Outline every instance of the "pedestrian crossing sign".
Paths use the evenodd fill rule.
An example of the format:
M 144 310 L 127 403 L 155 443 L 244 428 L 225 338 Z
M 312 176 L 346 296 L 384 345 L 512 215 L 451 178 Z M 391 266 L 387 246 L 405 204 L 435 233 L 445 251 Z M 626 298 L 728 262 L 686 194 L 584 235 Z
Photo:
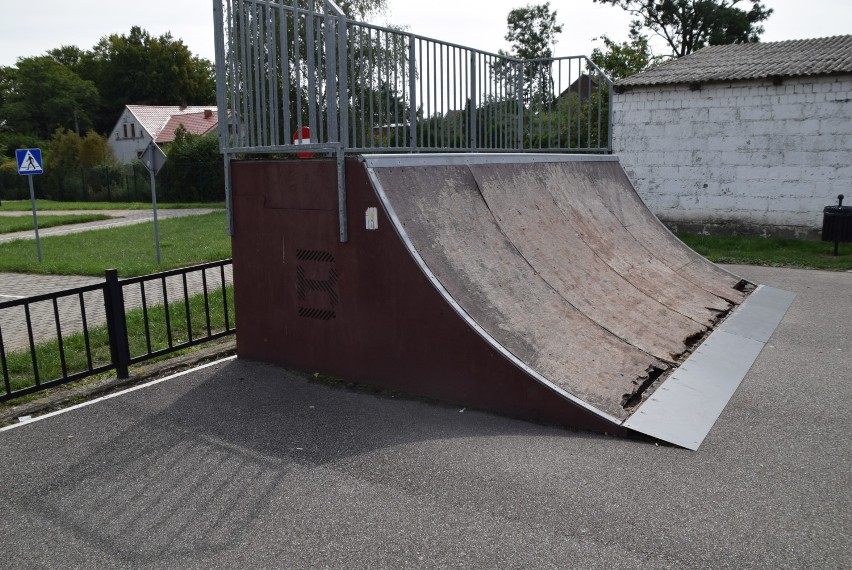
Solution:
M 16 157 L 19 175 L 25 175 L 44 174 L 41 152 L 37 147 L 32 149 L 16 149 Z

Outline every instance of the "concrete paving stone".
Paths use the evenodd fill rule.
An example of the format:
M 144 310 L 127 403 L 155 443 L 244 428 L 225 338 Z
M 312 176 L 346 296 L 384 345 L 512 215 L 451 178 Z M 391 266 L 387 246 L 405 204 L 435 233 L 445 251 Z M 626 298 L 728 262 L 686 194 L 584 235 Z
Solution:
M 83 309 L 87 328 L 106 323 L 103 291 L 99 289 L 79 294 L 66 295 L 57 300 L 56 310 L 50 300 L 29 303 L 30 323 L 35 344 L 58 336 L 56 315 L 59 314 L 59 330 L 63 335 L 83 331 Z M 104 278 L 0 273 L 0 303 L 52 292 L 104 283 Z M 9 352 L 28 349 L 29 337 L 25 306 L 8 308 L 0 308 L 0 329 L 5 350 Z M 162 278 L 144 285 L 145 300 L 148 309 L 163 305 L 164 284 Z M 165 279 L 165 291 L 170 304 L 184 303 L 184 287 L 182 276 L 171 276 Z M 126 285 L 124 291 L 125 311 L 142 307 L 142 284 Z M 186 290 L 188 297 L 204 292 L 204 278 L 201 271 L 193 271 L 186 275 Z M 205 269 L 208 292 L 221 288 L 222 276 L 219 268 Z M 225 286 L 233 284 L 231 265 L 225 267 Z
M 83 331 L 83 306 L 87 328 L 105 323 L 103 292 L 93 291 L 77 295 L 66 296 L 57 300 L 56 310 L 50 300 L 29 304 L 30 326 L 27 325 L 26 310 L 23 306 L 0 309 L 0 329 L 4 347 L 7 352 L 29 349 L 29 329 L 36 344 L 57 337 L 58 331 L 65 334 Z M 104 283 L 104 278 L 78 276 L 0 273 L 0 305 L 6 302 L 58 291 Z M 110 219 L 67 226 L 59 226 L 40 231 L 40 236 L 58 235 L 147 222 L 154 218 L 150 210 L 100 210 L 94 212 L 114 216 Z M 192 209 L 158 209 L 158 219 L 206 214 L 218 210 L 207 208 Z M 170 302 L 183 301 L 183 281 L 179 276 L 166 279 L 165 290 Z M 139 284 L 125 288 L 125 309 L 142 307 L 142 292 Z M 162 305 L 163 300 L 163 283 L 146 286 L 145 296 L 148 306 Z M 187 275 L 187 291 L 190 296 L 203 291 L 203 279 L 200 271 Z M 220 270 L 206 270 L 209 292 L 219 288 L 221 281 Z M 0 235 L 0 243 L 21 239 L 34 239 L 33 231 Z M 94 211 L 51 211 L 50 214 L 90 213 Z M 229 265 L 226 269 L 226 285 L 232 284 L 231 269 Z M 20 212 L 1 212 L 6 216 L 27 214 Z M 59 315 L 57 330 L 56 311 Z
M 41 215 L 92 214 L 102 214 L 111 216 L 110 219 L 39 229 L 39 238 L 63 235 L 88 231 L 136 224 L 153 221 L 153 212 L 149 210 L 69 210 L 67 211 L 44 211 Z M 221 210 L 206 208 L 196 209 L 158 209 L 158 220 L 180 217 L 199 215 Z M 25 231 L 0 234 L 0 244 L 23 239 L 35 239 L 34 230 Z M 1 216 L 27 216 L 27 212 L 0 212 Z

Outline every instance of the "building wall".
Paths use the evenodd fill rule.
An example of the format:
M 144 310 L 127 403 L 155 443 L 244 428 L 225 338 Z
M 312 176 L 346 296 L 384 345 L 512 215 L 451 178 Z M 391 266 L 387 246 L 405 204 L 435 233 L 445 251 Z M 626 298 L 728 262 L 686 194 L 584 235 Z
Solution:
M 822 207 L 836 203 L 837 194 L 852 195 L 852 75 L 786 79 L 778 86 L 767 80 L 704 84 L 696 91 L 682 85 L 639 88 L 613 96 L 613 148 L 640 195 L 660 218 L 678 229 L 706 231 L 720 230 L 781 235 L 789 234 L 813 236 L 822 224 Z
M 109 143 L 117 160 L 121 163 L 128 164 L 138 157 L 147 147 L 152 139 L 150 135 L 141 125 L 136 118 L 126 107 L 109 136 Z

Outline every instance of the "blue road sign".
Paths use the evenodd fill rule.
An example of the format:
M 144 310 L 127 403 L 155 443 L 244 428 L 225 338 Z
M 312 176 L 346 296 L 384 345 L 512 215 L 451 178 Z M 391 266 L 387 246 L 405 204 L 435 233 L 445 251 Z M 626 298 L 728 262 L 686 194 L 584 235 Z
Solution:
M 18 171 L 18 175 L 26 175 L 43 174 L 44 171 L 43 166 L 41 152 L 37 147 L 32 149 L 16 149 L 16 156 Z

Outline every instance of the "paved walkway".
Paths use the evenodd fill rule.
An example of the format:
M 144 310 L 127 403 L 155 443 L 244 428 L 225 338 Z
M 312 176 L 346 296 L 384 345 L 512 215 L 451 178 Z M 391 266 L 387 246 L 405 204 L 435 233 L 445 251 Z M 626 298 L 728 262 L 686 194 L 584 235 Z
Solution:
M 105 279 L 80 276 L 67 276 L 0 273 L 0 303 L 51 292 L 103 283 Z M 79 295 L 64 296 L 58 300 L 56 309 L 59 314 L 59 326 L 63 335 L 84 330 L 81 306 L 85 307 L 86 322 L 89 327 L 105 324 L 104 296 L 99 289 L 82 294 L 82 303 Z M 29 344 L 24 305 L 0 310 L 0 326 L 6 352 L 28 349 Z M 57 337 L 57 326 L 53 304 L 47 300 L 29 304 L 34 341 L 38 342 Z M 170 303 L 183 302 L 184 295 L 183 280 L 179 275 L 165 279 L 165 287 Z M 163 303 L 163 281 L 153 281 L 145 285 L 145 300 L 149 308 Z M 124 287 L 125 310 L 142 307 L 142 289 L 140 283 Z M 190 296 L 203 292 L 203 279 L 201 270 L 187 274 L 187 291 Z M 220 268 L 205 269 L 209 293 L 221 287 L 222 278 Z M 226 266 L 225 271 L 225 284 L 232 285 L 231 266 Z
M 137 224 L 152 221 L 154 213 L 150 210 L 65 210 L 63 211 L 41 211 L 38 215 L 56 215 L 97 214 L 110 215 L 110 219 L 38 229 L 41 238 L 93 230 Z M 199 208 L 197 209 L 158 209 L 158 220 L 204 214 L 216 211 L 221 211 L 221 209 Z M 0 243 L 4 243 L 22 239 L 34 239 L 34 234 L 32 230 L 0 234 Z M 25 212 L 0 212 L 0 216 L 6 217 L 25 216 L 32 214 Z
M 0 273 L 0 304 L 52 292 L 104 283 L 103 277 Z M 81 304 L 85 306 L 87 327 L 97 326 L 105 322 L 104 299 L 100 289 L 82 295 L 82 303 L 79 294 L 58 299 L 56 308 L 59 313 L 59 329 L 63 335 L 83 330 Z M 153 212 L 142 210 L 106 210 L 93 212 L 117 216 L 111 219 L 57 227 L 40 230 L 40 236 L 61 235 L 111 227 L 141 223 L 152 220 Z M 4 347 L 7 352 L 26 349 L 30 345 L 24 306 L 0 309 L 0 328 Z M 38 342 L 57 337 L 57 325 L 53 303 L 45 301 L 29 304 L 34 342 Z M 183 297 L 183 283 L 181 277 L 171 277 L 166 280 L 166 292 L 170 302 L 181 301 Z M 159 219 L 206 214 L 216 209 L 174 209 L 158 210 Z M 125 306 L 127 310 L 143 306 L 140 284 L 125 288 Z M 151 306 L 163 303 L 163 283 L 149 284 L 145 289 L 146 303 Z M 204 291 L 201 271 L 187 274 L 187 289 L 190 296 Z M 208 290 L 213 291 L 221 286 L 221 271 L 217 268 L 206 271 Z M 20 239 L 34 239 L 33 231 L 0 235 L 0 243 Z M 231 269 L 228 265 L 225 272 L 227 286 L 232 283 Z M 56 211 L 51 214 L 90 213 L 94 211 Z M 1 212 L 3 216 L 22 213 Z

